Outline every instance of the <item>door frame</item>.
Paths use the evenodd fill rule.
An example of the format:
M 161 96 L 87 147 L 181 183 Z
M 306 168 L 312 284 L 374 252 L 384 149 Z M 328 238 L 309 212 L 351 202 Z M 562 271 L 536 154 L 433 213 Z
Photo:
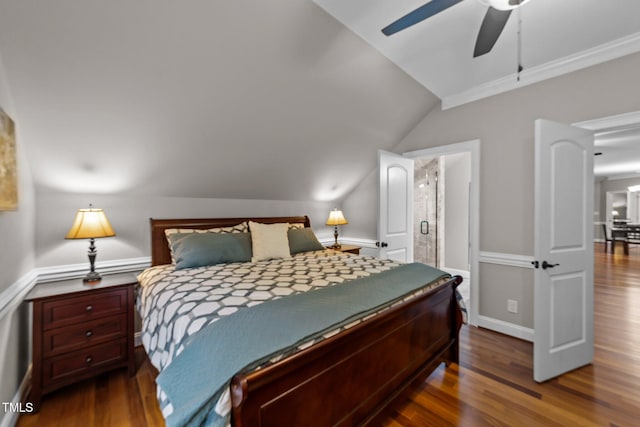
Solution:
M 469 237 L 470 293 L 471 307 L 468 308 L 468 323 L 477 326 L 483 326 L 478 324 L 479 300 L 479 265 L 480 193 L 480 140 L 476 139 L 468 141 L 412 151 L 403 153 L 404 157 L 415 159 L 415 158 L 443 156 L 469 152 L 471 159 L 471 176 L 469 202 Z

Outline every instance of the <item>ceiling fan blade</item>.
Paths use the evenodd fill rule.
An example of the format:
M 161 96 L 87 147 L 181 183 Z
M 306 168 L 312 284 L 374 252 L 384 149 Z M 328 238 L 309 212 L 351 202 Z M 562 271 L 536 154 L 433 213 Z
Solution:
M 490 6 L 484 18 L 478 34 L 473 56 L 474 58 L 488 53 L 492 49 L 503 30 L 511 14 L 511 10 L 504 11 L 498 10 Z
M 386 27 L 382 29 L 383 33 L 388 36 L 414 25 L 464 0 L 431 0 L 431 1 L 418 8 L 395 21 Z

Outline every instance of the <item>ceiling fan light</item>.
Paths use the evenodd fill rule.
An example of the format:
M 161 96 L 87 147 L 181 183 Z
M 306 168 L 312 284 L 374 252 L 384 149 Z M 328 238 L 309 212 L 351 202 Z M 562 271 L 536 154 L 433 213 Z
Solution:
M 521 6 L 530 0 L 488 0 L 489 5 L 495 9 L 500 10 L 506 11 L 507 10 L 511 10 Z

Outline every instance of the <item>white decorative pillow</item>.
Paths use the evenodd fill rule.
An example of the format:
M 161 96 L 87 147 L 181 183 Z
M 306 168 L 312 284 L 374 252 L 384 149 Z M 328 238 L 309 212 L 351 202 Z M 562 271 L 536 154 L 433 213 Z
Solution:
M 285 258 L 290 256 L 288 233 L 289 223 L 263 224 L 250 221 L 249 226 L 252 242 L 252 262 L 274 259 Z

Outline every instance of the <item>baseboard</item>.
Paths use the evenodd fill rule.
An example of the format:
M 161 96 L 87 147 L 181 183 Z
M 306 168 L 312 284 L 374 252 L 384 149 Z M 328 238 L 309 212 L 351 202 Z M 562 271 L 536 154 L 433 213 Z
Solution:
M 481 315 L 477 315 L 477 326 L 492 330 L 501 333 L 527 341 L 533 342 L 535 334 L 534 329 L 515 324 L 497 319 Z
M 27 395 L 30 389 L 31 379 L 32 365 L 30 364 L 17 391 L 13 397 L 11 403 L 16 406 L 18 406 L 26 410 L 27 409 L 23 403 L 26 401 Z M 19 411 L 13 411 L 6 412 L 5 410 L 4 416 L 0 422 L 0 427 L 13 427 L 17 424 L 20 413 Z

